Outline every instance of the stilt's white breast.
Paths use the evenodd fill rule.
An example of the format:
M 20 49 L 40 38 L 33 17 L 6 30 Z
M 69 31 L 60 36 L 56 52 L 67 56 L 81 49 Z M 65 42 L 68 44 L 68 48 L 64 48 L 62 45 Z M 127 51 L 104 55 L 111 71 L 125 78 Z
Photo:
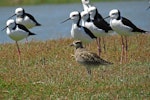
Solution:
M 93 41 L 93 39 L 86 33 L 85 32 L 83 28 L 84 27 L 77 27 L 77 26 L 75 23 L 73 26 L 72 24 L 71 35 L 74 39 L 80 40 L 85 43 L 87 43 Z
M 110 21 L 110 25 L 114 31 L 115 31 L 119 34 L 124 35 L 131 35 L 134 33 L 131 32 L 132 30 L 133 29 L 127 26 L 122 23 L 122 20 L 111 19 L 113 20 Z
M 9 30 L 11 29 L 7 28 L 7 33 L 10 38 L 16 41 L 22 40 L 23 39 L 27 37 L 28 37 L 28 35 L 29 33 L 22 30 L 17 27 L 15 30 Z

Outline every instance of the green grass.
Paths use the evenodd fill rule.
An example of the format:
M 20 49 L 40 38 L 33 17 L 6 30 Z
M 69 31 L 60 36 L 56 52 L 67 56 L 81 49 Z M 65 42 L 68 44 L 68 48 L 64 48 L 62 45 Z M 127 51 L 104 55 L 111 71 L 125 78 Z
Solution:
M 119 36 L 105 37 L 107 49 L 105 53 L 102 50 L 102 58 L 103 58 L 114 63 L 115 64 L 107 67 L 102 66 L 98 68 L 92 69 L 92 77 L 90 80 L 85 68 L 77 63 L 72 56 L 74 49 L 69 46 L 73 40 L 71 39 L 64 39 L 52 40 L 41 42 L 32 41 L 28 44 L 19 44 L 21 51 L 21 66 L 18 66 L 18 57 L 16 49 L 16 45 L 9 43 L 0 45 L 0 57 L 1 55 L 0 64 L 0 100 L 57 100 L 55 99 L 64 100 L 111 100 L 117 100 L 115 99 L 124 100 L 146 100 L 150 99 L 150 36 L 142 35 L 131 37 L 129 39 L 129 45 L 128 62 L 123 64 L 119 64 L 120 54 L 121 50 L 120 47 L 120 40 Z M 95 41 L 89 46 L 86 47 L 94 52 L 97 52 L 97 47 Z
M 46 4 L 55 4 L 70 3 L 78 3 L 82 1 L 80 0 L 0 0 L 1 1 L 0 6 L 16 6 L 20 5 L 18 6 L 23 5 L 31 5 Z M 106 1 L 104 2 L 108 1 L 112 2 L 117 1 L 125 1 L 123 0 L 91 0 L 91 2 L 100 2 L 104 1 L 102 2 Z M 127 1 L 132 1 L 130 0 L 129 0 Z

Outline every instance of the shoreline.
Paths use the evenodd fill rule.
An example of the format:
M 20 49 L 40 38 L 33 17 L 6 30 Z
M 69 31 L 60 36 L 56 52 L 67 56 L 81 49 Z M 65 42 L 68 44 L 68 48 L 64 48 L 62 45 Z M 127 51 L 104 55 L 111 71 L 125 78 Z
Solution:
M 39 1 L 35 0 L 31 0 L 33 1 L 27 0 L 24 1 L 20 0 L 10 0 L 12 1 L 8 0 L 2 0 L 0 4 L 0 7 L 15 6 L 28 6 L 31 5 L 29 6 L 34 5 L 51 4 L 68 4 L 75 3 L 79 3 L 82 1 L 78 1 L 70 0 L 69 2 L 65 0 L 58 0 L 60 1 L 54 0 L 45 0 L 47 1 L 43 0 L 37 0 Z M 100 2 L 118 2 L 125 1 L 123 0 L 91 0 L 91 3 Z M 127 1 L 141 1 L 139 0 L 126 0 Z

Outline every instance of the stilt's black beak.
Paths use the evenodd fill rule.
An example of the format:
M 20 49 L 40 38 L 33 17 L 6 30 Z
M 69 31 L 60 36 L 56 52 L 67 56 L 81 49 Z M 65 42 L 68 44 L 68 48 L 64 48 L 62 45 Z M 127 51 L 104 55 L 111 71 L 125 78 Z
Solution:
M 17 15 L 15 14 L 11 16 L 7 19 L 9 19 L 13 17 Z
M 102 18 L 105 19 L 110 18 L 110 16 L 106 16 L 108 17 Z
M 8 26 L 5 26 L 1 31 L 5 30 Z
M 72 18 L 69 18 L 61 22 L 61 24 L 71 19 Z
M 150 5 L 149 7 L 145 10 L 149 10 L 150 9 Z

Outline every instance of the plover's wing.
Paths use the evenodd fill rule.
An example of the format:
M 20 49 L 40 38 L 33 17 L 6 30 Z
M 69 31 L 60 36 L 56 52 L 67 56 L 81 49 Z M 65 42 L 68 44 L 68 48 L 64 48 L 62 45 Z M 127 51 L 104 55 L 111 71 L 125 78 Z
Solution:
M 78 53 L 77 57 L 78 55 L 78 58 L 77 59 L 83 63 L 89 65 L 104 65 L 113 64 L 109 62 L 104 60 L 97 55 L 97 54 L 87 51 L 85 51 Z

